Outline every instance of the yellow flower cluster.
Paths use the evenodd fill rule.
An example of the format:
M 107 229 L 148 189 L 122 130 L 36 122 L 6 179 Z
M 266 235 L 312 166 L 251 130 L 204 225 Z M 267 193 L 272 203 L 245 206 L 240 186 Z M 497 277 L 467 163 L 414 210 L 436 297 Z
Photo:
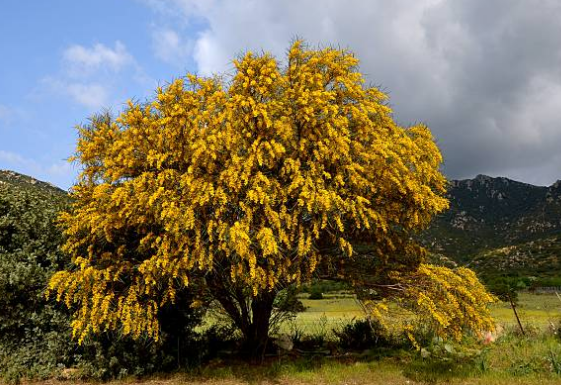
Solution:
M 289 50 L 286 69 L 270 56 L 247 54 L 235 62 L 235 74 L 230 78 L 186 76 L 158 90 L 153 100 L 144 103 L 128 102 L 128 107 L 116 120 L 107 115 L 94 117 L 89 125 L 80 127 L 75 159 L 83 165 L 83 173 L 73 190 L 74 208 L 59 219 L 66 235 L 65 251 L 73 255 L 76 268 L 53 276 L 48 291 L 75 310 L 74 330 L 81 340 L 91 332 L 123 326 L 124 334 L 158 336 L 157 312 L 162 305 L 174 301 L 176 291 L 186 286 L 195 275 L 226 267 L 234 281 L 247 285 L 255 293 L 273 288 L 279 282 L 299 282 L 309 278 L 327 252 L 352 259 L 356 238 L 376 244 L 398 245 L 402 231 L 425 226 L 433 215 L 447 208 L 445 180 L 439 170 L 442 158 L 427 127 L 420 125 L 404 129 L 394 122 L 384 94 L 375 88 L 365 87 L 355 56 L 341 49 L 310 50 L 297 41 Z M 386 250 L 378 249 L 379 258 L 388 258 Z
M 400 301 L 408 305 L 424 323 L 429 323 L 432 328 L 440 337 L 460 340 L 466 331 L 471 331 L 481 337 L 484 332 L 494 331 L 495 322 L 490 313 L 489 305 L 496 301 L 495 297 L 487 292 L 486 288 L 477 278 L 474 272 L 467 268 L 451 269 L 444 267 L 425 264 L 421 264 L 416 272 L 409 276 L 402 278 L 402 282 L 405 286 L 407 293 Z

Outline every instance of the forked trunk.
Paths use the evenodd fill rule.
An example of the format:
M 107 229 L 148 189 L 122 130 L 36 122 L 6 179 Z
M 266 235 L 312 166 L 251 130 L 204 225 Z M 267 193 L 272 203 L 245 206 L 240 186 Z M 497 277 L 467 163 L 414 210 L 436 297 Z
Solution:
M 241 352 L 244 356 L 253 361 L 261 361 L 266 351 L 269 340 L 269 330 L 274 301 L 276 296 L 276 290 L 269 292 L 263 292 L 254 297 L 247 289 L 234 284 L 229 280 L 222 277 L 214 277 L 209 286 L 210 292 L 213 298 L 220 303 L 222 307 L 236 326 L 242 333 Z

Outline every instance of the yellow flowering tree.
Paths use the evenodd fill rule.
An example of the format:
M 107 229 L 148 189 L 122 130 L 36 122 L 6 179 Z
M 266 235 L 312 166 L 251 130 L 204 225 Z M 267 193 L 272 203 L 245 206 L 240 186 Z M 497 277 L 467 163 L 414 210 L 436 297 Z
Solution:
M 339 270 L 338 275 L 352 283 L 356 293 L 370 316 L 380 321 L 382 325 L 389 327 L 387 320 L 392 318 L 392 312 L 397 311 L 403 319 L 404 309 L 411 315 L 402 320 L 405 333 L 417 348 L 422 348 L 416 336 L 420 333 L 426 336 L 433 335 L 446 339 L 461 340 L 468 331 L 482 338 L 495 330 L 495 322 L 490 313 L 489 305 L 497 300 L 478 279 L 473 271 L 464 267 L 452 269 L 447 267 L 432 265 L 423 261 L 413 269 L 409 268 L 404 269 L 394 265 L 373 263 L 372 255 L 359 253 L 343 270 Z M 389 307 L 390 303 L 395 306 Z
M 122 327 L 124 334 L 158 336 L 157 314 L 163 305 L 174 302 L 178 290 L 188 289 L 194 280 L 212 294 L 242 331 L 248 347 L 255 353 L 264 350 L 275 294 L 283 286 L 308 280 L 320 265 L 329 272 L 353 261 L 355 244 L 365 245 L 379 268 L 404 272 L 417 270 L 422 260 L 422 250 L 411 237 L 411 232 L 427 225 L 432 217 L 446 208 L 445 179 L 438 169 L 442 159 L 428 128 L 420 124 L 405 129 L 394 122 L 384 94 L 376 88 L 366 86 L 356 58 L 348 51 L 335 49 L 307 49 L 299 40 L 290 48 L 284 65 L 269 55 L 248 53 L 236 61 L 233 76 L 205 78 L 189 75 L 157 90 L 153 99 L 143 103 L 129 102 L 125 111 L 114 120 L 106 115 L 94 117 L 89 124 L 80 128 L 75 158 L 84 168 L 72 194 L 75 202 L 71 210 L 60 217 L 67 240 L 63 249 L 74 257 L 75 269 L 57 273 L 50 282 L 49 293 L 75 310 L 73 328 L 79 340 L 94 332 Z

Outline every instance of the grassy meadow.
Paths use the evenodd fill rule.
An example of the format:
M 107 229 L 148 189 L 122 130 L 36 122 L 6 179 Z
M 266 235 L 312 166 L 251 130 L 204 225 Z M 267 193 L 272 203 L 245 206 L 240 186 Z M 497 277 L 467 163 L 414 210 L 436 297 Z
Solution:
M 244 384 L 345 384 L 383 385 L 428 383 L 473 384 L 528 384 L 561 384 L 561 339 L 558 334 L 561 320 L 561 301 L 553 294 L 536 294 L 520 293 L 517 310 L 526 331 L 526 337 L 519 334 L 514 314 L 507 303 L 494 304 L 492 311 L 501 332 L 496 341 L 472 350 L 459 347 L 455 354 L 443 358 L 421 357 L 418 352 L 407 350 L 384 352 L 366 352 L 356 355 L 345 354 L 341 357 L 300 357 L 282 356 L 271 358 L 263 366 L 254 366 L 243 363 L 216 362 L 196 373 L 151 381 L 155 385 L 174 385 L 178 383 L 239 385 Z M 362 319 L 365 315 L 356 300 L 349 295 L 327 294 L 320 300 L 311 300 L 304 294 L 301 299 L 307 310 L 281 327 L 281 332 L 334 338 L 332 331 L 355 319 Z M 398 321 L 393 323 L 396 328 L 407 315 L 397 315 Z
M 195 370 L 164 377 L 153 377 L 138 381 L 133 378 L 113 382 L 112 385 L 124 385 L 138 383 L 145 385 L 214 384 L 232 385 L 253 384 L 274 385 L 322 384 L 371 385 L 426 384 L 446 383 L 451 384 L 484 384 L 495 385 L 520 384 L 535 385 L 561 384 L 561 339 L 559 335 L 561 316 L 561 302 L 555 295 L 522 293 L 519 298 L 518 311 L 526 330 L 526 336 L 520 335 L 511 308 L 505 303 L 496 303 L 492 310 L 501 331 L 495 342 L 484 345 L 473 343 L 471 347 L 456 345 L 451 350 L 453 354 L 440 354 L 435 350 L 423 357 L 415 350 L 402 348 L 378 351 L 374 349 L 362 353 L 335 355 L 301 355 L 290 353 L 267 357 L 262 364 L 254 365 L 231 358 L 214 360 L 209 364 Z M 339 328 L 355 319 L 364 317 L 360 305 L 350 296 L 342 294 L 329 294 L 320 300 L 307 299 L 307 295 L 303 293 L 301 299 L 307 310 L 282 326 L 280 332 L 290 334 L 299 333 L 304 336 L 321 336 L 327 339 L 334 338 L 333 329 Z M 80 382 L 58 380 L 48 381 L 48 385 L 74 384 Z
M 355 319 L 360 319 L 364 317 L 364 313 L 360 305 L 352 296 L 337 294 L 326 294 L 322 300 L 307 299 L 308 295 L 303 295 L 301 300 L 307 310 L 297 314 L 296 318 L 282 327 L 282 332 L 288 333 L 292 330 L 297 329 L 305 333 L 311 333 L 318 332 L 318 329 L 331 329 L 336 328 Z M 542 330 L 550 327 L 561 321 L 561 300 L 554 294 L 540 294 L 520 293 L 517 308 L 518 313 L 523 324 Z M 517 323 L 510 305 L 504 302 L 498 302 L 492 306 L 492 315 L 500 326 L 508 328 L 515 327 Z M 391 325 L 399 325 L 399 321 L 407 318 L 406 314 L 393 312 Z
M 552 324 L 558 323 L 561 318 L 561 300 L 554 294 L 537 294 L 521 293 L 519 296 L 519 302 L 517 308 L 520 317 L 523 324 L 527 324 L 534 327 L 545 328 Z M 513 312 L 509 304 L 502 302 L 493 305 L 492 311 L 493 315 L 499 324 L 508 325 L 515 325 L 516 321 L 514 317 Z

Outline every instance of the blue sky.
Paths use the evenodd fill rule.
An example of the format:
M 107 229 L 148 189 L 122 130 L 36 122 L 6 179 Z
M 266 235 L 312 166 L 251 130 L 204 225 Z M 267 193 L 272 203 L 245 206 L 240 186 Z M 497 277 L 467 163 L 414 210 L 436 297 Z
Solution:
M 3 2 L 0 12 L 0 57 L 0 169 L 9 169 L 28 174 L 67 189 L 76 178 L 77 168 L 65 161 L 74 151 L 76 125 L 86 121 L 94 113 L 106 108 L 116 113 L 128 98 L 144 98 L 150 95 L 158 84 L 196 69 L 192 60 L 184 60 L 181 64 L 162 59 L 155 46 L 154 35 L 158 25 L 162 25 L 161 16 L 150 7 L 135 1 L 111 1 L 107 0 L 87 2 L 58 0 L 46 1 L 23 1 Z M 183 25 L 180 32 L 187 36 L 197 32 Z
M 444 155 L 443 171 L 451 178 L 468 178 L 480 173 L 547 185 L 561 177 L 561 2 L 554 0 L 473 0 L 466 2 L 443 0 L 116 0 L 81 1 L 62 0 L 2 1 L 0 11 L 0 169 L 11 169 L 68 189 L 79 171 L 65 160 L 74 152 L 76 125 L 85 122 L 93 113 L 108 109 L 116 114 L 127 99 L 145 99 L 158 86 L 190 71 L 204 75 L 231 70 L 231 59 L 246 50 L 269 51 L 281 59 L 290 43 L 296 37 L 303 38 L 313 46 L 330 44 L 350 48 L 361 61 L 361 69 L 369 81 L 389 93 L 396 120 L 405 125 L 421 121 L 431 128 Z

